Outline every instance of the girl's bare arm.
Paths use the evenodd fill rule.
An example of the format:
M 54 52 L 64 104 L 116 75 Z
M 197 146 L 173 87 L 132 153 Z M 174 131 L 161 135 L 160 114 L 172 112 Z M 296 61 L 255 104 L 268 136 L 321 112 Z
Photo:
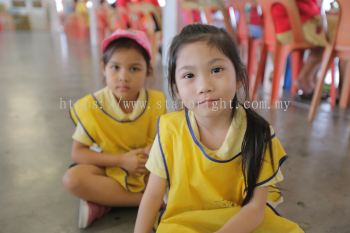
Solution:
M 73 140 L 72 151 L 71 153 L 73 161 L 79 164 L 89 164 L 101 167 L 114 167 L 118 166 L 123 168 L 127 170 L 130 174 L 142 174 L 146 172 L 145 165 L 147 159 L 146 152 L 145 148 L 136 149 L 120 155 L 116 156 L 110 156 L 113 154 L 104 153 L 100 153 L 90 150 L 89 147 L 77 141 Z
M 268 187 L 256 187 L 253 196 L 249 203 L 246 205 L 234 216 L 219 230 L 215 233 L 249 233 L 256 229 L 263 221 L 264 217 L 264 211 L 266 206 L 268 191 Z M 249 221 L 246 220 L 249 219 Z
M 160 177 L 151 173 L 147 186 L 146 190 L 142 198 L 137 217 L 134 233 L 150 233 L 155 222 L 159 210 L 163 202 L 163 197 L 166 190 L 166 179 Z

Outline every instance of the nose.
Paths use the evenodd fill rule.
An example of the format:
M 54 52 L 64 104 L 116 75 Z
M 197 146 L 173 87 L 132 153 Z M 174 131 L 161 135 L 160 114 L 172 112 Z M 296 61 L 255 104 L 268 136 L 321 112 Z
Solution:
M 129 74 L 127 70 L 122 68 L 118 73 L 118 81 L 124 82 L 128 82 L 129 80 Z
M 203 94 L 208 93 L 213 91 L 212 79 L 211 81 L 210 77 L 207 77 L 203 75 L 197 79 L 198 81 L 198 92 L 199 94 Z

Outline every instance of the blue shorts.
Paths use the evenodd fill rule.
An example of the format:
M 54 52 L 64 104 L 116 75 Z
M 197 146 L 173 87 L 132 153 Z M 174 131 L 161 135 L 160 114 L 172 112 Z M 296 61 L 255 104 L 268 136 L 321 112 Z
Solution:
M 261 38 L 263 33 L 262 28 L 261 26 L 255 25 L 248 25 L 249 29 L 249 31 L 250 37 L 255 38 Z

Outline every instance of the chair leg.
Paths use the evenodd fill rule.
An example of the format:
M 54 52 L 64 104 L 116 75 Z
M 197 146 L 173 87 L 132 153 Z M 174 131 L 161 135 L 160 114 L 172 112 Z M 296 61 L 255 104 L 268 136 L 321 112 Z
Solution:
M 256 76 L 253 87 L 249 89 L 250 91 L 250 97 L 253 101 L 254 100 L 257 98 L 257 90 L 261 84 L 263 76 L 264 76 L 266 64 L 267 55 L 268 49 L 266 44 L 264 44 L 261 52 L 260 59 Z
M 285 68 L 286 60 L 287 60 L 288 52 L 287 48 L 278 44 L 277 43 L 274 61 L 274 68 L 272 84 L 272 89 L 270 103 L 272 108 L 275 104 L 279 97 L 280 85 L 280 83 L 281 77 Z
M 345 109 L 348 105 L 349 98 L 350 86 L 350 71 L 349 64 L 346 65 L 345 73 L 343 78 L 343 82 L 340 99 L 340 108 Z
M 320 76 L 318 77 L 317 82 L 312 99 L 312 100 L 308 116 L 308 121 L 311 122 L 313 121 L 316 114 L 317 109 L 320 103 L 321 99 L 323 85 L 327 70 L 333 60 L 334 56 L 332 52 L 334 48 L 330 47 L 326 47 L 322 57 L 322 60 L 320 72 Z
M 253 61 L 254 55 L 253 44 L 253 40 L 254 39 L 250 38 L 248 40 L 248 50 L 247 67 L 247 72 L 249 84 L 251 83 L 252 76 L 253 72 L 252 67 L 253 69 Z
M 331 81 L 330 94 L 331 104 L 331 108 L 334 109 L 336 101 L 336 96 L 335 79 L 335 71 L 334 60 L 331 64 Z
M 247 65 L 248 63 L 248 48 L 249 44 L 247 40 L 242 40 L 240 44 L 239 50 L 241 59 L 243 63 L 243 64 Z
M 297 85 L 298 75 L 300 71 L 301 56 L 301 52 L 297 50 L 298 51 L 293 51 L 291 55 L 292 61 L 292 80 L 291 95 L 294 97 L 297 91 Z
M 247 67 L 248 73 L 249 87 L 252 87 L 254 83 L 254 74 L 256 71 L 257 56 L 257 52 L 259 45 L 259 40 L 251 38 L 249 39 L 248 52 L 248 63 Z

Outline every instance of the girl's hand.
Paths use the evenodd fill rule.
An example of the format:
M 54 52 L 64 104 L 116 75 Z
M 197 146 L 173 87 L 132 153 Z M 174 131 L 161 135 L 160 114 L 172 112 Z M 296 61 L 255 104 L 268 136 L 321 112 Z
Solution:
M 145 155 L 148 157 L 151 149 L 152 145 L 149 145 L 145 147 L 144 150 Z
M 120 167 L 128 171 L 129 174 L 132 175 L 140 176 L 146 173 L 145 163 L 147 162 L 147 157 L 145 153 L 145 148 L 140 148 L 142 149 L 138 149 L 132 150 L 122 155 L 121 156 Z

